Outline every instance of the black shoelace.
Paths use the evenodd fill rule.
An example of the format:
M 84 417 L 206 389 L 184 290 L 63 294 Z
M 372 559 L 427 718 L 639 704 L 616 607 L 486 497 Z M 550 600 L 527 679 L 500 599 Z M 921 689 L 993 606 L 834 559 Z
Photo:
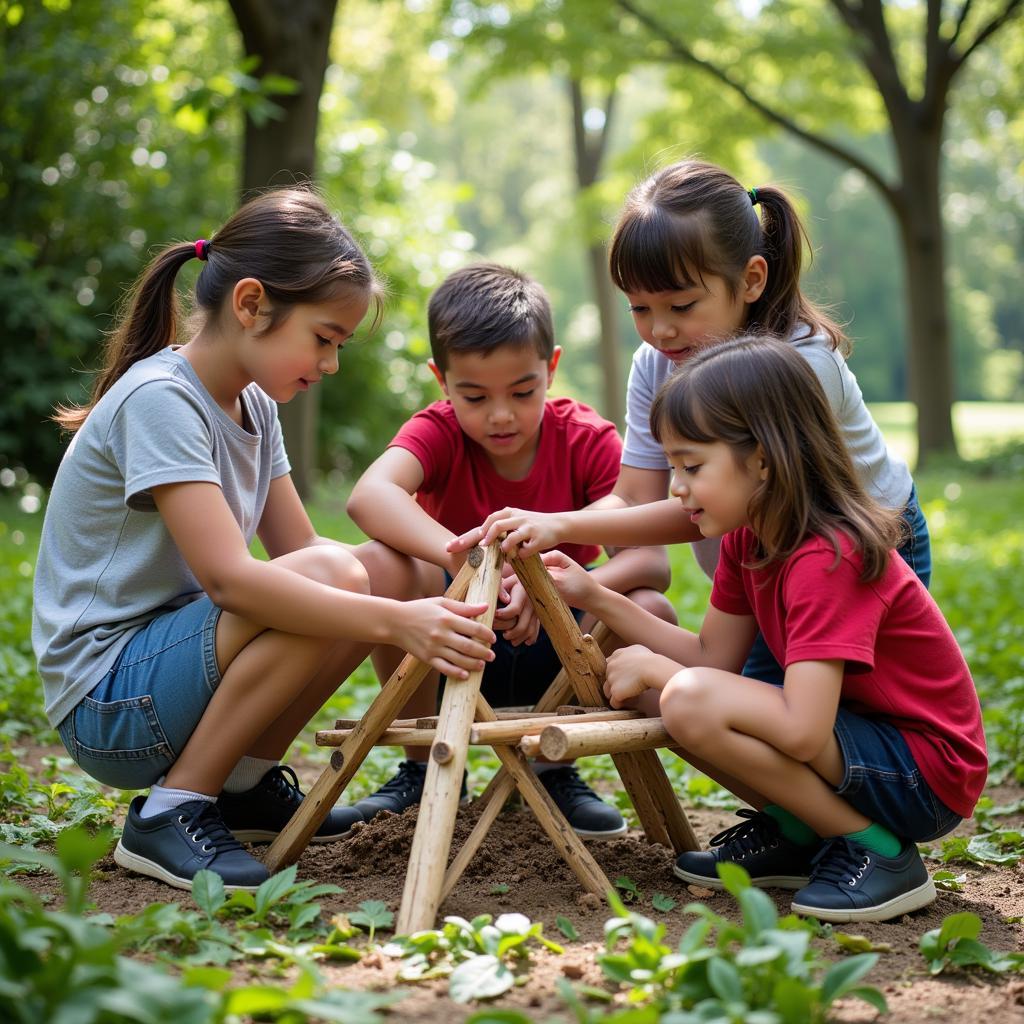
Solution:
M 748 809 L 740 809 L 736 814 L 745 820 L 715 835 L 710 841 L 710 846 L 723 847 L 718 855 L 719 859 L 734 860 L 741 859 L 749 853 L 758 853 L 767 848 L 778 844 L 780 833 L 778 822 L 768 814 Z
M 813 858 L 811 866 L 811 882 L 824 882 L 853 886 L 870 864 L 870 852 L 844 835 L 828 840 Z
M 201 808 L 194 812 L 178 815 L 178 822 L 185 826 L 185 833 L 197 844 L 202 843 L 201 851 L 206 854 L 215 851 L 219 854 L 244 849 L 236 839 L 224 822 L 215 804 L 203 801 Z
M 293 805 L 301 801 L 303 794 L 300 788 L 297 775 L 292 767 L 285 765 L 277 765 L 270 769 L 265 777 L 275 797 L 287 805 Z

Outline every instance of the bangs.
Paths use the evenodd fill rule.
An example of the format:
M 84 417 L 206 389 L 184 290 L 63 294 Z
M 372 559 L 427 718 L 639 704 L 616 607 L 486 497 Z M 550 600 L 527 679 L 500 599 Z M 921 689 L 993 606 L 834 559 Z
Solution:
M 703 284 L 703 273 L 715 271 L 708 264 L 702 219 L 699 215 L 681 216 L 668 212 L 656 205 L 650 204 L 629 211 L 619 223 L 613 239 L 609 258 L 610 274 L 617 288 L 626 293 L 639 291 L 656 292 L 685 290 Z M 696 271 L 696 279 L 690 272 Z
M 718 438 L 708 431 L 699 403 L 695 397 L 696 389 L 688 385 L 687 375 L 684 369 L 667 379 L 656 395 L 650 410 L 650 427 L 652 435 L 659 444 L 664 444 L 664 435 L 673 434 L 682 439 L 700 443 L 712 443 Z

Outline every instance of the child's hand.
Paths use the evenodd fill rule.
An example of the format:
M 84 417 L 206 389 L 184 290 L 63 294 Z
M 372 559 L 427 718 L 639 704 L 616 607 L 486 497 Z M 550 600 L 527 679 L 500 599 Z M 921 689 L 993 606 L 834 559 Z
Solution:
M 393 642 L 451 678 L 465 679 L 473 671 L 478 671 L 495 657 L 489 646 L 496 640 L 493 630 L 473 618 L 486 612 L 487 604 L 470 604 L 441 597 L 405 602 L 395 602 L 396 608 L 393 620 Z
M 482 525 L 450 541 L 446 547 L 449 552 L 461 551 L 478 544 L 485 546 L 490 544 L 503 533 L 507 534 L 501 545 L 503 551 L 516 553 L 521 559 L 552 548 L 562 541 L 563 520 L 558 513 L 541 513 L 508 508 L 490 514 Z
M 508 590 L 507 603 L 496 611 L 494 628 L 503 631 L 504 638 L 515 646 L 522 644 L 531 645 L 535 643 L 540 630 L 540 624 L 526 591 L 510 567 L 506 566 L 512 576 L 505 580 Z
M 654 653 L 642 645 L 633 645 L 616 650 L 608 657 L 606 677 L 603 690 L 613 708 L 620 708 L 649 689 L 662 689 L 668 680 L 682 667 L 670 659 Z
M 570 607 L 590 610 L 588 604 L 590 600 L 600 589 L 600 585 L 583 567 L 560 551 L 551 551 L 542 555 L 542 559 L 559 594 Z

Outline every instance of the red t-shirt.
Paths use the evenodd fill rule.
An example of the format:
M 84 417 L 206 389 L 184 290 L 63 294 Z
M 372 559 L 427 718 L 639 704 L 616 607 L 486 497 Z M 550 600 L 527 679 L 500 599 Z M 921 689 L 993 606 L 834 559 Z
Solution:
M 568 398 L 547 399 L 536 456 L 527 477 L 509 481 L 498 474 L 481 446 L 463 434 L 449 400 L 437 401 L 408 420 L 389 444 L 409 450 L 423 466 L 424 479 L 415 497 L 432 518 L 457 535 L 480 525 L 493 511 L 508 506 L 543 512 L 575 511 L 609 494 L 618 477 L 622 445 L 615 426 L 587 406 Z M 558 549 L 584 566 L 601 554 L 596 545 L 563 544 Z
M 710 602 L 724 613 L 753 615 L 775 659 L 785 667 L 799 661 L 846 659 L 840 702 L 850 711 L 889 722 L 901 731 L 925 780 L 940 799 L 958 815 L 969 818 L 985 784 L 988 763 L 979 700 L 967 665 L 945 618 L 923 584 L 897 553 L 891 551 L 889 565 L 882 578 L 871 583 L 860 582 L 861 560 L 849 537 L 840 533 L 841 560 L 832 571 L 835 555 L 829 541 L 813 536 L 784 562 L 756 572 L 743 568 L 743 563 L 756 561 L 756 538 L 748 527 L 724 536 Z

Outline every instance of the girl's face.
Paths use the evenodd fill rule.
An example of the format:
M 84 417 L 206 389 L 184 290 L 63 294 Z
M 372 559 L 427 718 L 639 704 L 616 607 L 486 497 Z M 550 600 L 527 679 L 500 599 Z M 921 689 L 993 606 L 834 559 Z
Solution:
M 666 431 L 663 435 L 664 450 L 673 470 L 670 493 L 680 501 L 685 511 L 704 537 L 718 537 L 749 524 L 748 510 L 751 498 L 768 474 L 760 448 L 741 463 L 737 462 L 733 449 L 723 442 L 694 442 Z
M 691 274 L 697 284 L 686 289 L 654 292 L 634 291 L 626 293 L 634 323 L 641 338 L 679 366 L 703 348 L 728 339 L 739 333 L 746 324 L 750 304 L 761 296 L 766 282 L 766 264 L 762 256 L 754 256 L 748 263 L 736 293 L 732 294 L 724 278 L 705 274 L 702 282 L 696 274 Z
M 247 353 L 247 369 L 253 380 L 277 402 L 287 402 L 298 393 L 307 390 L 324 376 L 337 373 L 340 351 L 368 312 L 369 294 L 351 293 L 341 298 L 316 304 L 301 304 L 294 307 L 283 323 L 269 333 L 255 338 Z

